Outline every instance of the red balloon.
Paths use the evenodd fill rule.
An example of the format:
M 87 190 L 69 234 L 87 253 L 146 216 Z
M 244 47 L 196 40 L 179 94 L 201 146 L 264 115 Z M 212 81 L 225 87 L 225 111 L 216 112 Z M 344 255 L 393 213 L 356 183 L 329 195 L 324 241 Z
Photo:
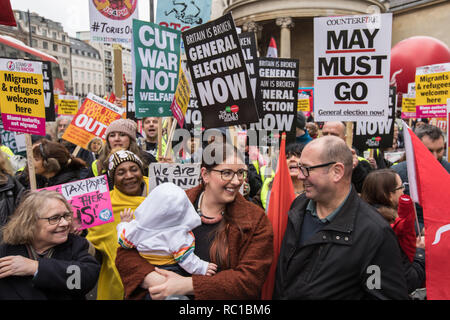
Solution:
M 407 93 L 408 89 L 408 83 L 415 82 L 415 73 L 417 67 L 450 62 L 450 51 L 447 45 L 438 39 L 426 36 L 414 36 L 401 41 L 394 46 L 391 50 L 391 55 L 390 76 L 392 80 L 392 75 L 400 70 L 403 70 L 395 75 L 395 79 L 397 87 L 397 93 Z

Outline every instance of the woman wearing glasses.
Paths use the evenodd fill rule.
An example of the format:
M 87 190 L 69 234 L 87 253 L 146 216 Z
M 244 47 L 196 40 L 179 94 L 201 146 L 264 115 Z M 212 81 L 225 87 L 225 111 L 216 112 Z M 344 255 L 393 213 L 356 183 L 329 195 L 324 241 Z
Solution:
M 247 175 L 247 169 L 242 158 L 234 147 L 213 143 L 205 151 L 201 171 L 201 184 L 186 192 L 201 218 L 202 224 L 193 230 L 196 241 L 194 253 L 202 259 L 214 263 L 219 267 L 215 276 L 193 275 L 186 278 L 170 271 L 157 269 L 140 256 L 136 250 L 118 249 L 116 264 L 122 279 L 126 299 L 142 299 L 148 291 L 152 299 L 164 299 L 169 296 L 180 295 L 193 296 L 196 300 L 215 299 L 258 299 L 273 258 L 273 232 L 270 222 L 261 208 L 244 199 L 239 190 Z M 155 285 L 155 278 L 165 277 L 164 284 Z M 211 157 L 205 156 L 208 151 L 215 150 L 210 153 Z
M 70 233 L 72 229 L 73 214 L 70 206 L 62 195 L 54 191 L 43 191 L 29 193 L 23 200 L 8 223 L 3 230 L 3 238 L 4 242 L 0 247 L 0 299 L 15 300 L 54 300 L 85 299 L 85 295 L 95 286 L 99 274 L 100 266 L 92 255 L 88 253 L 89 243 L 83 238 Z
M 364 182 L 362 189 L 361 198 L 373 206 L 377 208 L 378 211 L 392 227 L 398 238 L 402 254 L 403 262 L 406 270 L 405 277 L 407 281 L 409 293 L 424 286 L 425 276 L 425 256 L 424 251 L 425 245 L 423 236 L 416 239 L 416 234 L 414 225 L 415 221 L 415 217 L 412 211 L 406 216 L 399 215 L 399 204 L 405 188 L 399 175 L 393 169 L 380 169 L 369 173 Z

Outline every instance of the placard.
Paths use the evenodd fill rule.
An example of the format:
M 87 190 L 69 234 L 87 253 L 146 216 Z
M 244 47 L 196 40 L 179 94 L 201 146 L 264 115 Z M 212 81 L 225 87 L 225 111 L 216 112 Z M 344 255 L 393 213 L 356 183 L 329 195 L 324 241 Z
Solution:
M 179 79 L 177 87 L 173 101 L 170 108 L 172 112 L 174 117 L 177 121 L 181 129 L 184 124 L 184 117 L 186 113 L 189 104 L 190 94 L 191 92 L 190 85 L 183 69 L 184 69 L 181 63 L 180 66 Z
M 0 58 L 0 104 L 3 123 L 5 130 L 44 136 L 46 131 L 45 120 L 45 106 L 43 86 L 42 62 L 8 59 Z
M 100 137 L 105 144 L 106 141 L 106 129 L 110 124 L 112 122 L 122 117 L 124 109 L 117 106 L 99 97 L 89 93 L 87 97 L 74 118 L 64 133 L 62 139 L 66 140 L 85 149 L 91 140 L 96 137 Z
M 152 117 L 158 117 L 173 116 L 170 108 L 177 87 L 178 81 L 180 54 L 180 42 L 181 38 L 180 31 L 178 31 L 152 23 L 138 20 L 133 20 L 133 45 L 132 60 L 135 110 L 137 118 Z
M 113 211 L 111 202 L 109 189 L 106 175 L 102 175 L 96 177 L 67 183 L 36 190 L 36 191 L 47 190 L 53 190 L 63 195 L 72 207 L 74 212 L 74 217 L 81 225 L 80 229 L 84 229 L 112 222 L 114 221 Z
M 163 26 L 173 28 L 173 29 L 183 31 L 188 29 L 205 23 L 210 20 L 211 10 L 211 0 L 197 0 L 193 1 L 157 1 L 156 20 L 157 23 Z
M 438 64 L 416 68 L 415 84 L 416 96 L 416 110 L 417 118 L 446 118 L 446 101 L 450 96 L 450 63 L 446 63 L 444 64 Z
M 258 72 L 258 62 L 257 58 L 258 58 L 255 33 L 251 32 L 245 32 L 238 35 L 243 54 L 247 70 L 251 85 L 253 96 L 256 97 L 256 92 Z
M 312 87 L 299 87 L 298 90 L 298 106 L 297 110 L 303 112 L 306 118 L 310 116 L 314 109 L 314 88 Z
M 361 121 L 384 120 L 388 119 L 391 38 L 392 26 L 392 13 L 385 14 L 321 17 L 314 18 L 314 84 L 315 92 L 315 121 Z
M 353 130 L 353 146 L 357 148 L 359 151 L 363 151 L 369 148 L 392 148 L 395 117 L 396 95 L 396 87 L 390 87 L 389 94 L 389 112 L 387 120 L 363 121 L 356 121 Z
M 259 72 L 257 87 L 257 103 L 260 109 L 259 112 L 262 117 L 257 124 L 252 124 L 248 133 L 251 143 L 254 144 L 253 139 L 251 137 L 253 129 L 257 131 L 259 145 L 276 145 L 279 141 L 280 136 L 276 134 L 271 136 L 273 130 L 287 133 L 287 142 L 294 142 L 296 129 L 295 122 L 297 111 L 298 98 L 299 66 L 299 60 L 295 59 L 273 58 L 261 57 L 257 59 L 259 64 L 258 68 Z
M 79 98 L 78 96 L 68 95 L 58 95 L 58 115 L 68 115 L 72 116 L 77 114 L 79 105 Z
M 259 118 L 249 79 L 245 62 L 232 15 L 229 13 L 215 20 L 187 30 L 182 33 L 187 57 L 187 62 L 191 75 L 192 84 L 202 113 L 203 126 L 208 129 L 257 122 Z
M 403 94 L 402 97 L 402 103 L 401 118 L 404 119 L 417 118 L 416 113 L 416 103 L 415 94 Z
M 132 19 L 138 19 L 138 0 L 116 1 L 93 0 L 89 0 L 90 33 L 92 41 L 107 43 L 132 44 Z
M 51 63 L 48 61 L 42 61 L 43 86 L 44 94 L 45 111 L 45 115 L 46 121 L 55 121 L 56 118 L 55 113 L 55 108 L 53 88 L 53 80 L 52 76 Z
M 167 182 L 171 182 L 183 189 L 186 190 L 199 185 L 200 177 L 200 164 L 191 164 L 169 163 L 151 163 L 149 166 L 149 186 L 150 190 L 163 183 Z
M 134 96 L 133 87 L 132 83 L 127 83 L 126 86 L 127 91 L 126 98 L 126 117 L 127 119 L 136 120 L 135 111 Z

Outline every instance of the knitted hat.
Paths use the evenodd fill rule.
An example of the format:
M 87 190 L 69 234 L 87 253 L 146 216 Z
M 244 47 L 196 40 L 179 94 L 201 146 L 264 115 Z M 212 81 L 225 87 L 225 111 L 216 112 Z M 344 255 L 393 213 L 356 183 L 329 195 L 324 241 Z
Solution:
M 302 111 L 298 111 L 297 113 L 296 122 L 296 127 L 300 129 L 304 130 L 306 125 L 306 118 Z
M 107 138 L 109 134 L 113 132 L 118 132 L 127 134 L 133 141 L 136 141 L 136 134 L 137 126 L 135 122 L 129 119 L 120 119 L 113 121 L 108 127 L 106 131 L 106 136 Z
M 140 168 L 142 172 L 143 170 L 143 164 L 141 160 L 137 155 L 130 151 L 126 150 L 119 150 L 113 154 L 109 157 L 108 172 L 109 177 L 113 178 L 116 169 L 121 163 L 130 161 L 136 163 Z

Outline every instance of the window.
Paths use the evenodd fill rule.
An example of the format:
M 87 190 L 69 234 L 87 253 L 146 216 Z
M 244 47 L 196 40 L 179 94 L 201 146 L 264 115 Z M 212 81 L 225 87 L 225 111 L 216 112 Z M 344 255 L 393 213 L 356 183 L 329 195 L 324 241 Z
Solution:
M 43 42 L 43 47 L 44 49 L 48 49 L 48 42 L 44 41 Z
M 76 95 L 79 95 L 79 83 L 75 83 L 75 89 Z
M 57 39 L 57 33 L 55 31 L 51 33 L 53 34 L 52 35 L 53 39 Z
M 67 68 L 63 68 L 63 76 L 67 76 L 68 75 L 68 71 Z
M 63 53 L 67 53 L 67 47 L 66 46 L 62 46 L 62 51 Z
M 53 44 L 53 51 L 57 51 L 56 52 L 58 51 L 58 47 L 57 44 Z
M 94 94 L 97 94 L 97 89 L 95 83 L 93 86 L 93 90 Z
M 47 29 L 42 29 L 42 35 L 45 37 L 47 37 Z
M 38 48 L 38 41 L 36 39 L 32 39 L 32 47 L 36 48 L 37 46 Z
M 36 26 L 31 26 L 31 30 L 34 35 L 36 32 Z
M 65 42 L 66 40 L 66 36 L 64 35 L 62 35 L 62 41 Z

